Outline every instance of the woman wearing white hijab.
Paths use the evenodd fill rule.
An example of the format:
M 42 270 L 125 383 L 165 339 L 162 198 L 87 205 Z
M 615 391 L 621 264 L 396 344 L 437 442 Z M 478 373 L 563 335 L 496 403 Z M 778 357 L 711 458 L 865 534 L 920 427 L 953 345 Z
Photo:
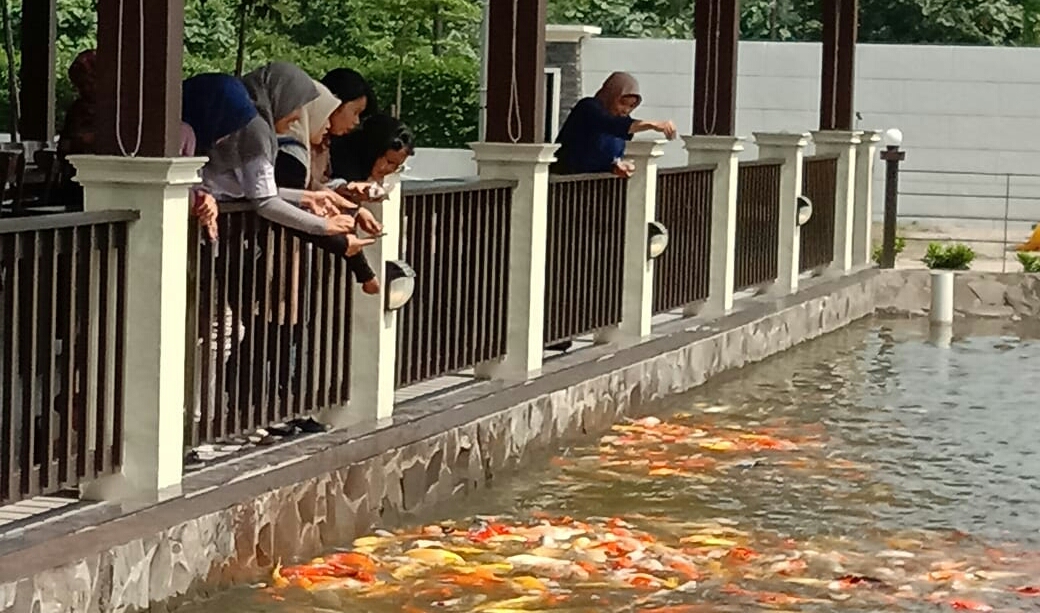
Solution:
M 304 106 L 300 118 L 292 124 L 285 135 L 278 136 L 279 150 L 275 166 L 275 176 L 277 184 L 284 188 L 315 190 L 327 189 L 321 181 L 326 172 L 327 158 L 324 154 L 328 144 L 327 138 L 332 114 L 340 107 L 341 101 L 322 83 L 315 81 L 319 96 Z M 324 250 L 347 257 L 348 266 L 360 283 L 367 281 L 374 275 L 367 266 L 360 249 L 375 242 L 373 238 L 360 238 L 352 234 L 325 237 L 301 237 Z M 373 220 L 359 219 L 359 225 L 369 233 L 373 229 L 378 233 L 382 228 Z M 366 283 L 365 288 L 366 293 L 378 293 L 378 284 Z M 349 184 L 367 187 L 367 184 Z M 359 211 L 359 217 L 368 211 Z
M 325 189 L 321 179 L 324 173 L 313 171 L 317 154 L 325 148 L 331 115 L 341 104 L 328 88 L 319 82 L 313 81 L 318 93 L 318 97 L 304 105 L 299 119 L 290 126 L 287 134 L 278 138 L 279 152 L 276 163 L 276 177 L 279 184 L 288 187 L 302 186 L 303 189 L 317 191 Z
M 209 154 L 210 160 L 203 169 L 203 184 L 219 200 L 248 200 L 254 203 L 260 216 L 292 229 L 315 235 L 343 234 L 352 231 L 355 225 L 353 216 L 339 214 L 338 208 L 349 203 L 334 193 L 280 189 L 275 181 L 274 168 L 277 151 L 277 132 L 286 132 L 301 115 L 302 107 L 318 97 L 318 92 L 309 76 L 296 66 L 283 62 L 274 62 L 247 75 L 243 80 L 259 114 L 246 127 L 218 143 Z M 313 214 L 304 210 L 300 206 L 322 214 Z

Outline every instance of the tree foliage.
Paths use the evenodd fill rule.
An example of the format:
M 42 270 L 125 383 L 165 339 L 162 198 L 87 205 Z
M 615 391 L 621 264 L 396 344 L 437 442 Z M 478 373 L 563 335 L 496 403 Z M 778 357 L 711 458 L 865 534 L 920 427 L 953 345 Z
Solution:
M 1040 0 L 860 0 L 860 41 L 867 42 L 916 44 L 923 43 L 1005 45 L 1033 45 L 1040 42 Z M 693 2 L 668 0 L 550 0 L 549 14 L 552 20 L 562 23 L 585 23 L 602 27 L 606 36 L 691 38 L 693 29 Z M 821 39 L 821 0 L 741 0 L 741 38 L 754 40 L 812 41 Z
M 293 61 L 318 77 L 330 68 L 349 65 L 373 76 L 385 107 L 396 102 L 399 81 L 402 114 L 428 142 L 462 144 L 475 133 L 479 64 L 479 25 L 482 0 L 185 0 L 184 75 L 208 71 L 234 72 L 240 45 L 244 71 L 275 58 Z M 1005 45 L 1040 45 L 1040 0 L 860 0 L 861 42 Z M 693 29 L 695 0 L 548 0 L 548 20 L 552 23 L 578 23 L 601 26 L 605 36 L 691 38 Z M 740 37 L 755 40 L 808 41 L 821 39 L 821 0 L 741 0 Z M 77 52 L 96 45 L 96 0 L 59 0 L 58 5 L 57 73 L 59 113 L 72 99 L 65 69 Z M 18 47 L 21 6 L 26 0 L 9 0 L 16 52 Z M 8 96 L 0 96 L 0 122 L 6 123 L 9 109 Z M 8 87 L 6 60 L 0 68 L 0 86 Z M 245 28 L 239 28 L 242 8 L 245 12 Z

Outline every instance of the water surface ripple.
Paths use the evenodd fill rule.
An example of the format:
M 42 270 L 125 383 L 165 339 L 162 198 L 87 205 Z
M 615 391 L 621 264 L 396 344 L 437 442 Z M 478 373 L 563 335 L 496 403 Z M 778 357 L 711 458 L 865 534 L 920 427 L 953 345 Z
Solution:
M 558 577 L 541 578 L 564 595 L 549 601 L 507 599 L 500 588 L 475 589 L 440 600 L 416 597 L 431 584 L 420 578 L 403 580 L 383 597 L 343 594 L 332 600 L 301 590 L 236 589 L 184 609 L 193 613 L 373 611 L 581 611 L 624 610 L 669 613 L 763 609 L 804 610 L 979 610 L 1036 610 L 1040 602 L 1013 590 L 1040 584 L 1040 382 L 1040 325 L 993 322 L 958 323 L 951 334 L 930 330 L 926 321 L 869 321 L 860 323 L 756 365 L 728 374 L 691 393 L 668 401 L 657 414 L 664 428 L 675 426 L 680 437 L 646 440 L 640 430 L 620 430 L 595 443 L 562 451 L 550 466 L 503 481 L 471 498 L 440 507 L 431 515 L 414 519 L 414 528 L 451 519 L 468 528 L 477 516 L 500 516 L 506 524 L 529 526 L 538 518 L 567 516 L 574 519 L 617 518 L 692 557 L 701 575 L 681 590 L 636 593 L 608 585 L 580 590 Z M 716 550 L 688 544 L 711 526 L 723 530 L 732 523 L 742 547 Z M 729 563 L 737 548 L 761 560 L 808 561 L 808 569 L 769 575 L 760 562 Z M 884 579 L 888 587 L 869 597 L 841 573 Z M 1014 571 L 1024 575 L 999 581 L 993 578 Z M 381 549 L 368 550 L 378 560 Z

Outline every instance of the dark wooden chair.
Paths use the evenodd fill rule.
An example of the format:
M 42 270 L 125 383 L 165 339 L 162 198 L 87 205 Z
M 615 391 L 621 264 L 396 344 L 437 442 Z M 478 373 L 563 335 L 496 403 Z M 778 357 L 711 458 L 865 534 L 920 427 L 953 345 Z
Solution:
M 37 202 L 40 206 L 61 209 L 54 212 L 65 212 L 64 204 L 60 200 L 63 175 L 63 164 L 56 150 L 50 149 L 40 149 L 34 152 L 34 159 L 40 184 L 37 190 Z
M 25 172 L 25 161 L 24 152 L 19 150 L 0 150 L 0 216 L 21 216 L 25 214 L 23 196 Z

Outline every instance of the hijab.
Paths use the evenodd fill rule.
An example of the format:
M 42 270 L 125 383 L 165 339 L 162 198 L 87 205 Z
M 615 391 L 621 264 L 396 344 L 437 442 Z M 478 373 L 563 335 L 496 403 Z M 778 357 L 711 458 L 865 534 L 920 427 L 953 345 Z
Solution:
M 241 130 L 215 147 L 210 154 L 212 170 L 218 172 L 240 168 L 247 162 L 261 157 L 274 164 L 278 149 L 278 141 L 274 126 L 276 121 L 287 116 L 318 97 L 318 92 L 312 79 L 300 68 L 287 62 L 272 62 L 246 75 L 242 81 L 256 108 L 257 115 Z
M 313 81 L 318 93 L 318 97 L 304 105 L 301 118 L 290 126 L 289 137 L 303 146 L 281 149 L 298 160 L 307 168 L 307 182 L 308 188 L 312 187 L 312 179 L 319 178 L 318 184 L 325 173 L 325 168 L 314 168 L 316 162 L 323 159 L 327 165 L 327 157 L 312 155 L 312 148 L 317 154 L 324 151 L 325 145 L 312 146 L 312 136 L 328 123 L 329 118 L 342 102 L 322 83 Z
M 359 72 L 344 67 L 330 70 L 321 81 L 336 97 L 345 103 L 366 97 L 366 108 L 359 114 L 362 124 L 368 118 L 378 113 L 378 107 L 376 97 L 370 85 Z M 327 149 L 318 153 L 313 159 L 316 175 L 323 183 L 331 179 L 330 174 L 340 178 L 344 178 L 334 168 L 338 161 L 354 156 L 351 150 L 354 146 L 350 133 L 331 138 Z M 360 124 L 355 131 L 361 128 Z
M 78 54 L 68 69 L 68 76 L 72 84 L 80 96 L 88 95 L 93 97 L 96 78 L 96 51 L 92 49 L 88 49 Z
M 326 74 L 322 82 L 332 93 L 344 103 L 352 101 L 364 96 L 367 100 L 365 109 L 361 114 L 361 120 L 377 113 L 378 109 L 375 95 L 371 87 L 361 74 L 349 68 L 337 68 Z
M 182 120 L 189 125 L 194 133 L 196 143 L 193 152 L 204 155 L 214 148 L 218 140 L 242 130 L 257 116 L 257 111 L 245 87 L 241 81 L 229 75 L 213 73 L 207 73 L 192 77 L 184 81 L 182 89 Z
M 627 96 L 635 96 L 637 99 L 636 107 L 642 102 L 642 97 L 639 91 L 639 86 L 637 80 L 630 74 L 626 72 L 613 72 L 605 81 L 595 96 L 605 108 L 609 109 L 613 107 L 614 103 Z

